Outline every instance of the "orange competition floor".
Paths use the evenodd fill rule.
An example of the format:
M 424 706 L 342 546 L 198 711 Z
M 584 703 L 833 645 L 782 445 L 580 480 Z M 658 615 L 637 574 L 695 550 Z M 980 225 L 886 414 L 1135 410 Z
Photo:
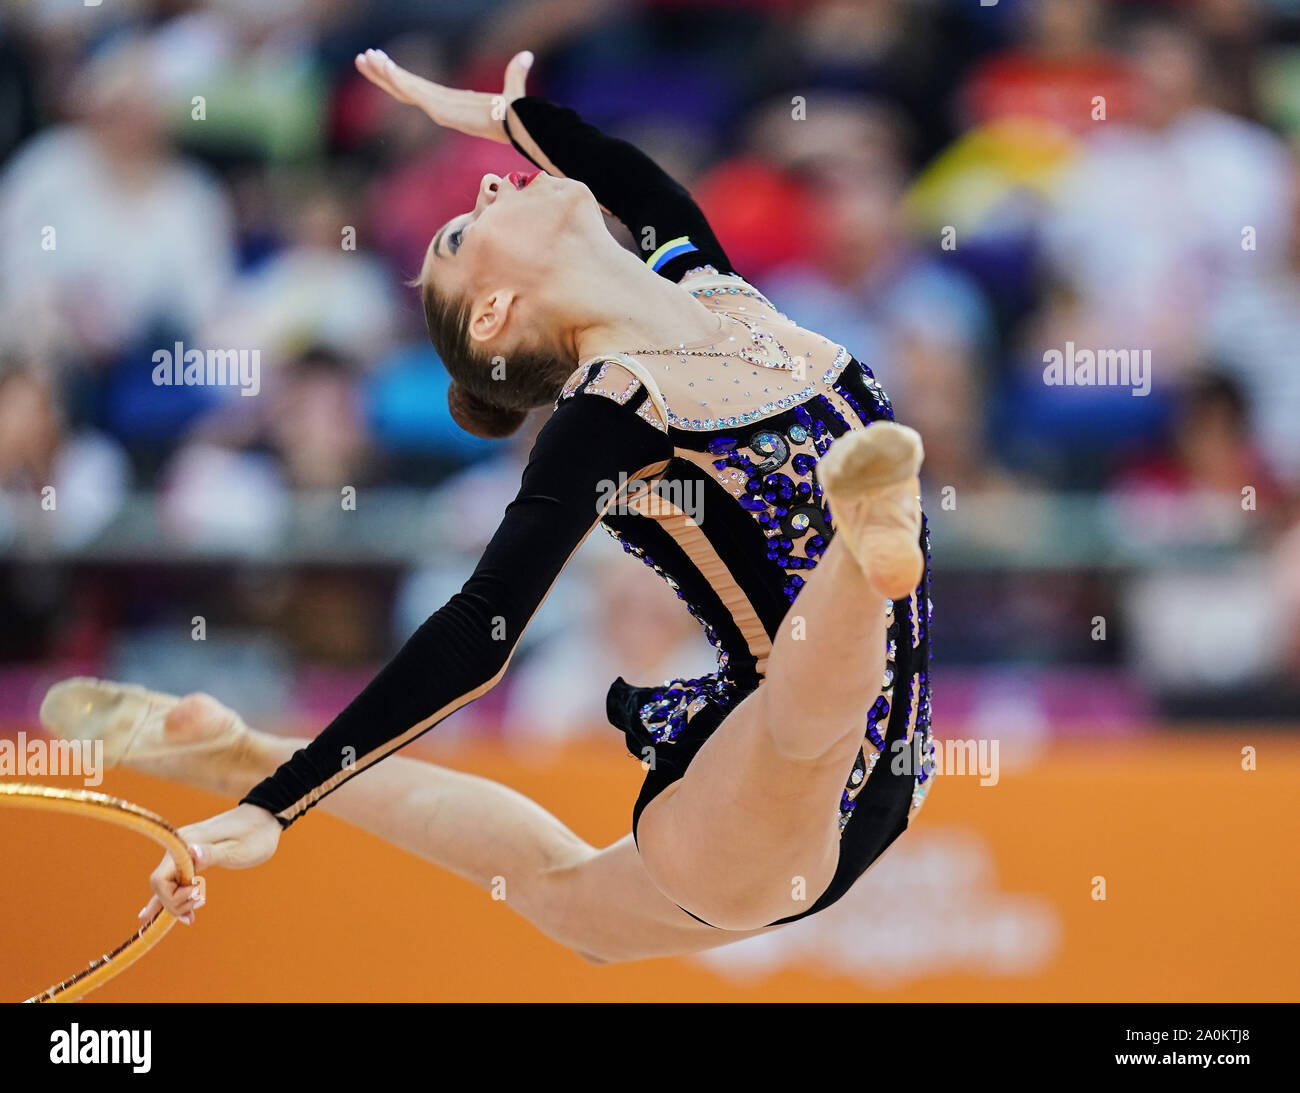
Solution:
M 1300 998 L 1300 862 L 1295 815 L 1300 795 L 1300 739 L 1235 728 L 1214 736 L 1055 746 L 1032 765 L 983 788 L 974 777 L 942 777 L 915 825 L 836 908 L 774 935 L 705 956 L 591 967 L 544 937 L 485 893 L 318 811 L 291 828 L 273 862 L 256 870 L 210 874 L 209 901 L 194 928 L 176 927 L 151 955 L 91 997 L 91 1001 L 276 1000 L 1279 1000 Z M 145 840 L 100 824 L 26 811 L 0 810 L 0 993 L 16 1000 L 66 975 L 130 931 L 159 853 Z M 640 768 L 604 738 L 568 748 L 542 766 L 495 747 L 469 747 L 440 756 L 448 764 L 500 779 L 541 801 L 592 842 L 610 842 L 625 831 Z M 101 789 L 144 805 L 181 825 L 227 807 L 222 800 L 134 774 L 110 772 Z M 1244 745 L 1258 748 L 1258 771 L 1240 769 Z M 1095 877 L 1105 878 L 1106 899 L 1093 899 Z

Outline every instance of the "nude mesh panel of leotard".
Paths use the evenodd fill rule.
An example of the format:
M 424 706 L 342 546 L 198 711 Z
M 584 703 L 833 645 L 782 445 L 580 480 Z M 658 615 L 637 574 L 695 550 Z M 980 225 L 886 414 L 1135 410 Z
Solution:
M 831 386 L 848 360 L 847 351 L 829 339 L 798 326 L 742 279 L 733 275 L 699 275 L 682 280 L 681 286 L 712 311 L 753 324 L 755 330 L 783 346 L 794 368 L 762 366 L 738 356 L 741 349 L 751 346 L 751 334 L 739 323 L 720 333 L 718 343 L 701 348 L 728 353 L 724 358 L 691 354 L 617 355 L 617 359 L 644 383 L 661 412 L 668 410 L 680 421 L 715 421 L 752 413 L 749 424 L 789 408 L 793 401 L 762 414 L 762 407 L 801 395 L 798 402 L 822 394 L 840 402 Z M 758 356 L 784 364 L 785 357 L 774 347 Z

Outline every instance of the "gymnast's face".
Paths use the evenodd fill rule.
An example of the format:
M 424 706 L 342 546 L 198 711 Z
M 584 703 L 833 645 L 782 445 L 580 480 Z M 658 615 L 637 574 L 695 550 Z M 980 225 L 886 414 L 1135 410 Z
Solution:
M 469 334 L 471 341 L 493 352 L 505 352 L 527 340 L 536 341 L 536 332 L 555 315 L 553 305 L 565 271 L 589 251 L 596 237 L 608 235 L 596 201 L 583 183 L 538 172 L 530 174 L 516 172 L 504 177 L 489 173 L 483 177 L 473 209 L 448 221 L 434 235 L 425 257 L 420 281 L 432 281 L 441 295 L 470 301 Z

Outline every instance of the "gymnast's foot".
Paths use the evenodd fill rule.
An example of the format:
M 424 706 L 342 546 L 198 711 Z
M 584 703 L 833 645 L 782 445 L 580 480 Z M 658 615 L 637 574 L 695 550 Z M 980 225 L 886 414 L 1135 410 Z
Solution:
M 258 779 L 254 734 L 238 714 L 207 694 L 197 693 L 180 698 L 134 685 L 77 676 L 56 684 L 48 691 L 40 710 L 40 720 L 52 734 L 68 740 L 103 740 L 105 766 L 120 766 L 222 793 L 243 792 Z
M 920 436 L 915 430 L 884 420 L 839 436 L 817 466 L 817 474 L 829 500 L 836 536 L 842 536 L 873 589 L 890 600 L 909 597 L 923 578 L 925 560 L 920 545 L 921 518 L 919 472 L 924 453 Z

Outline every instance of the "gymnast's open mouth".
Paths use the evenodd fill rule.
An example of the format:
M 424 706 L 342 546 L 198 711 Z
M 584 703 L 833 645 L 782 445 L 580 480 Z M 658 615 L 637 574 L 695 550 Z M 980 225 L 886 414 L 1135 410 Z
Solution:
M 542 172 L 538 170 L 531 172 L 512 172 L 505 177 L 517 190 L 522 190 Z

